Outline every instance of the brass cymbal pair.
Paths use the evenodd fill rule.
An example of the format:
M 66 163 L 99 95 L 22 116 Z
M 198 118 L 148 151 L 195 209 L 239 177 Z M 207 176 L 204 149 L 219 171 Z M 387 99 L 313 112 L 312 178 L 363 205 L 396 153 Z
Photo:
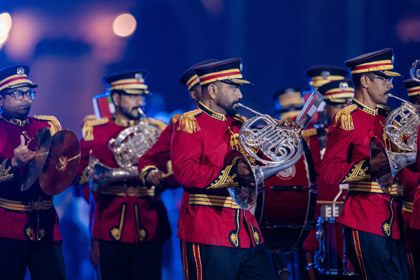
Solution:
M 51 196 L 60 194 L 69 187 L 75 178 L 80 161 L 80 145 L 77 137 L 71 130 L 63 130 L 56 132 L 52 137 L 49 128 L 45 127 L 39 130 L 36 134 L 34 140 L 29 143 L 28 148 L 35 151 L 35 156 L 25 167 L 23 175 L 21 179 L 20 187 L 22 191 L 29 189 L 37 179 L 44 193 Z

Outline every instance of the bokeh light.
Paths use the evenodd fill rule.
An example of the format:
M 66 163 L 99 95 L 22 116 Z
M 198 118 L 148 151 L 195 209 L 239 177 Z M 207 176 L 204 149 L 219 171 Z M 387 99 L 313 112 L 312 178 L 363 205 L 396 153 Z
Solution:
M 12 19 L 10 14 L 8 13 L 3 13 L 1 14 L 0 15 L 0 47 L 2 46 L 7 39 L 8 37 L 8 35 L 12 25 Z
M 133 15 L 132 15 L 128 13 L 123 13 L 125 14 L 121 14 L 115 18 L 113 25 L 113 30 L 116 35 L 122 37 L 127 37 L 131 35 L 136 29 L 137 24 L 136 20 Z

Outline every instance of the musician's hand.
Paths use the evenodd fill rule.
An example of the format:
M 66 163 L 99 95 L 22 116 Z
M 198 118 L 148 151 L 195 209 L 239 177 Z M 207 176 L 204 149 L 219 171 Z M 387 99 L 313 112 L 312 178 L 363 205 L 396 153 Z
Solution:
M 155 186 L 160 184 L 163 180 L 163 172 L 157 169 L 154 169 L 147 173 L 146 179 L 147 183 L 151 186 L 155 185 Z
M 15 155 L 12 159 L 12 166 L 23 166 L 27 164 L 35 155 L 35 151 L 30 151 L 26 145 L 25 144 L 25 139 L 23 135 L 20 136 L 21 142 L 21 143 L 18 147 L 14 149 L 14 155 Z
M 277 122 L 279 123 L 281 127 L 286 128 L 292 128 L 298 130 L 299 130 L 300 126 L 299 125 L 296 121 L 292 120 L 278 120 Z
M 240 184 L 242 184 L 254 186 L 255 184 L 254 180 L 253 182 L 252 170 L 251 170 L 246 162 L 242 160 L 240 160 L 237 165 L 237 167 L 239 179 Z
M 380 151 L 375 157 L 370 160 L 370 165 L 371 171 L 377 173 L 384 174 L 390 171 L 390 166 L 388 160 L 386 156 L 385 151 Z

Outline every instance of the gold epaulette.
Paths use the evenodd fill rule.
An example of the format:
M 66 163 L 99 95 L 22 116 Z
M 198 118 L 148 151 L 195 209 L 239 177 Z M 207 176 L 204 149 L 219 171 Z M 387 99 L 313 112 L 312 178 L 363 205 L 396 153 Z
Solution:
M 166 124 L 163 122 L 152 118 L 148 118 L 149 122 L 154 125 L 158 127 L 159 129 L 164 130 L 166 128 Z
M 180 116 L 178 130 L 181 131 L 189 133 L 193 133 L 200 130 L 200 128 L 195 118 L 195 116 L 199 115 L 202 111 L 201 109 L 195 109 L 195 110 L 184 113 L 181 117 Z
M 304 140 L 308 145 L 309 143 L 309 138 L 313 136 L 317 135 L 317 130 L 314 128 L 310 128 L 312 129 L 306 129 L 301 131 L 301 135 Z
M 341 129 L 349 131 L 354 129 L 353 121 L 351 115 L 351 113 L 357 109 L 357 105 L 353 104 L 350 105 L 342 109 L 337 112 L 334 118 L 333 125 L 334 127 L 338 127 L 338 124 Z
M 286 112 L 281 114 L 281 120 L 295 120 L 295 118 L 299 115 L 300 111 L 292 111 L 290 112 Z
M 88 115 L 83 119 L 83 123 L 84 123 L 89 120 L 89 121 L 94 120 L 96 120 L 96 115 L 91 114 L 93 115 Z
M 94 140 L 93 131 L 93 127 L 95 126 L 102 125 L 108 123 L 109 120 L 106 116 L 105 118 L 97 119 L 87 119 L 84 123 L 82 131 L 82 136 L 85 141 L 90 141 Z
M 52 116 L 40 115 L 42 116 L 34 116 L 34 119 L 39 120 L 44 120 L 48 121 L 49 126 L 50 124 L 50 129 L 51 135 L 53 135 L 57 132 L 61 130 L 62 130 L 61 124 L 60 123 L 56 117 Z
M 234 119 L 240 122 L 242 123 L 240 124 L 244 124 L 248 119 L 244 116 L 237 114 L 234 116 Z
M 174 114 L 171 119 L 170 122 L 170 124 L 174 125 L 180 118 L 182 115 L 183 114 Z

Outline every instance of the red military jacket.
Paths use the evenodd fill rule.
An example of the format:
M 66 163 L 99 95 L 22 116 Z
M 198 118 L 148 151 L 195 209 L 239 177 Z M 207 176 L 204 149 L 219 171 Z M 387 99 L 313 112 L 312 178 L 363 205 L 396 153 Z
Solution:
M 389 146 L 384 129 L 386 115 L 382 106 L 375 109 L 368 108 L 357 100 L 353 98 L 353 104 L 339 111 L 335 116 L 328 135 L 327 145 L 321 170 L 321 177 L 326 185 L 336 185 L 340 183 L 349 183 L 349 189 L 344 206 L 336 222 L 355 229 L 395 239 L 400 239 L 400 226 L 399 204 L 395 197 L 396 191 L 393 187 L 390 193 L 384 193 L 371 175 L 370 166 L 370 154 L 369 147 L 371 138 L 377 136 L 385 147 Z
M 238 134 L 244 120 L 238 116 L 234 118 L 217 113 L 200 103 L 198 109 L 185 113 L 175 125 L 172 137 L 171 150 L 171 157 L 175 178 L 184 187 L 184 191 L 189 193 L 189 205 L 180 214 L 178 236 L 181 240 L 196 243 L 241 248 L 248 248 L 262 243 L 263 241 L 256 219 L 249 210 L 241 210 L 228 194 L 227 186 L 238 186 L 236 165 L 229 165 L 224 167 L 224 158 L 227 152 L 233 148 L 240 149 L 240 143 Z
M 40 187 L 38 180 L 30 187 L 25 191 L 21 191 L 19 185 L 19 180 L 23 173 L 23 168 L 12 168 L 10 159 L 14 157 L 14 149 L 18 147 L 21 143 L 20 136 L 24 135 L 26 143 L 31 150 L 35 150 L 36 146 L 34 138 L 39 129 L 44 127 L 48 127 L 52 135 L 61 129 L 61 125 L 55 117 L 49 116 L 40 116 L 28 117 L 24 121 L 16 119 L 7 120 L 1 114 L 0 116 L 0 210 L 0 237 L 22 240 L 41 241 L 54 241 L 62 239 L 59 229 L 58 222 L 58 217 L 53 204 L 53 197 L 45 194 Z
M 94 211 L 91 221 L 91 228 L 93 237 L 97 239 L 130 243 L 141 242 L 145 242 L 158 239 L 167 239 L 171 234 L 167 213 L 159 194 L 155 192 L 155 187 L 149 189 L 144 186 L 139 177 L 127 179 L 121 178 L 117 181 L 110 181 L 106 183 L 93 193 L 94 203 L 93 207 Z M 135 122 L 126 122 L 119 120 L 111 120 L 104 118 L 98 120 L 90 118 L 87 118 L 84 123 L 80 141 L 81 151 L 81 162 L 78 170 L 79 178 L 79 185 L 86 185 L 90 179 L 87 176 L 87 168 L 89 164 L 89 155 L 91 151 L 94 158 L 98 159 L 100 163 L 112 169 L 121 169 L 116 162 L 113 151 L 108 146 L 109 140 L 117 138 L 120 133 L 127 128 L 136 124 Z M 155 120 L 149 119 L 163 128 L 164 124 Z

